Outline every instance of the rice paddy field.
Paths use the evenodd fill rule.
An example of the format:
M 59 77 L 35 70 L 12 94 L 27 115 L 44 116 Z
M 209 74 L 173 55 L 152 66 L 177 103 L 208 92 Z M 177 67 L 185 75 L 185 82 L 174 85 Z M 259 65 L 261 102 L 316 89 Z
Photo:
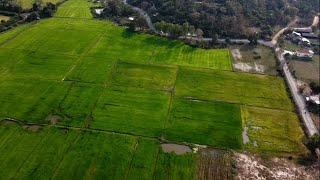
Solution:
M 284 82 L 281 77 L 233 72 L 228 49 L 208 50 L 193 48 L 178 41 L 174 41 L 150 35 L 130 32 L 123 27 L 116 26 L 112 22 L 92 19 L 89 7 L 96 6 L 90 2 L 79 0 L 69 0 L 60 6 L 54 18 L 41 20 L 35 23 L 21 26 L 0 35 L 0 179 L 183 179 L 196 179 L 199 174 L 196 167 L 199 155 L 191 150 L 182 154 L 166 153 L 160 145 L 164 142 L 198 147 L 197 144 L 220 149 L 244 150 L 253 152 L 298 155 L 306 150 L 301 141 L 304 135 L 285 88 Z M 250 141 L 244 144 L 242 134 L 245 127 L 249 127 L 247 134 Z

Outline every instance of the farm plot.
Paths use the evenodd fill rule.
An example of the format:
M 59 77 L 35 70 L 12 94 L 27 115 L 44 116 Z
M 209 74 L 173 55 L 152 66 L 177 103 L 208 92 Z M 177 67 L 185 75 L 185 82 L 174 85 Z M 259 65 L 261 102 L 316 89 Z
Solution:
M 60 104 L 59 108 L 54 112 L 50 118 L 50 116 L 46 119 L 51 118 L 51 123 L 58 123 L 59 125 L 63 125 L 80 127 L 84 126 L 87 119 L 90 114 L 99 95 L 102 91 L 104 87 L 97 85 L 77 83 L 73 83 L 71 87 L 63 100 Z
M 199 70 L 183 68 L 180 68 L 178 78 L 177 78 L 175 94 L 180 97 L 190 97 L 208 100 L 227 101 L 225 102 L 237 103 L 254 106 L 258 106 L 286 110 L 293 110 L 293 107 L 289 98 L 288 97 L 283 80 L 280 78 L 273 76 L 261 75 L 257 75 L 224 71 L 204 70 L 206 69 Z
M 222 49 L 206 50 L 197 48 L 193 48 L 187 45 L 186 45 L 179 41 L 170 41 L 163 39 L 157 38 L 157 46 L 153 57 L 151 62 L 158 64 L 167 64 L 196 67 L 216 69 L 225 70 L 232 70 L 232 66 L 228 49 Z
M 106 58 L 83 57 L 82 57 L 79 63 L 72 69 L 65 79 L 67 81 L 71 81 L 82 82 L 91 83 L 102 84 L 106 83 L 108 79 L 110 79 L 113 68 L 116 62 L 117 61 Z
M 173 89 L 176 75 L 177 71 L 177 67 L 155 66 L 151 65 L 135 64 L 123 63 L 119 62 L 116 66 L 112 80 L 112 85 L 129 86 L 143 88 L 149 88 L 163 90 L 169 90 Z
M 21 128 L 13 128 L 13 132 L 11 136 L 2 145 L 0 149 L 0 179 L 11 179 L 15 177 L 15 175 L 23 165 L 28 158 L 31 153 L 35 150 L 38 145 L 44 138 L 47 134 L 47 131 L 39 131 L 35 130 L 39 127 L 32 127 L 23 129 Z M 1 132 L 0 136 L 7 136 Z M 31 132 L 36 131 L 38 132 Z M 3 127 L 0 128 L 3 129 Z
M 104 90 L 100 97 L 96 106 L 92 114 L 93 121 L 91 125 L 91 128 L 132 134 L 155 137 L 159 137 L 163 128 L 169 102 L 169 93 L 161 91 L 150 90 L 137 88 L 125 87 L 112 87 Z
M 66 30 L 50 28 L 43 28 L 35 27 L 30 29 L 29 29 L 20 34 L 19 38 L 16 38 L 11 41 L 3 46 L 6 48 L 28 50 L 33 51 L 53 53 L 60 53 L 70 55 L 79 55 L 85 52 L 89 47 L 93 46 L 101 32 L 91 32 L 89 33 L 85 31 L 71 30 Z
M 13 29 L 0 34 L 0 46 L 4 44 L 4 43 L 18 35 L 25 30 L 29 28 L 34 24 L 30 23 L 28 24 L 26 24 Z
M 197 144 L 203 144 L 218 147 L 237 149 L 241 149 L 242 145 L 241 134 L 241 124 L 240 109 L 238 105 L 231 104 L 220 102 L 201 101 L 197 100 L 182 99 L 174 98 L 171 110 L 164 134 L 165 138 L 169 140 L 173 140 L 183 142 L 191 142 Z
M 19 61 L 9 73 L 15 76 L 28 77 L 36 77 L 48 79 L 61 80 L 77 61 L 78 58 L 77 58 L 70 56 L 58 54 L 39 53 L 35 52 L 31 52 L 26 56 L 19 60 Z
M 93 7 L 98 4 L 93 3 L 89 1 L 77 0 L 68 0 L 68 1 L 62 4 L 58 9 L 55 15 L 53 16 L 58 17 L 62 17 L 77 18 L 81 18 L 92 19 L 93 17 L 92 13 L 91 12 L 90 7 Z
M 66 82 L 57 82 L 31 78 L 26 79 L 24 78 L 18 78 L 8 77 L 0 82 L 0 102 L 1 106 L 0 111 L 0 116 L 18 119 L 31 122 L 37 122 L 46 123 L 45 118 L 47 116 L 51 113 L 52 110 L 58 108 L 60 102 L 63 98 L 67 91 L 68 87 L 70 84 Z
M 21 6 L 23 10 L 27 10 L 31 9 L 34 2 L 36 2 L 36 0 L 13 0 Z M 41 1 L 41 6 L 43 6 L 47 3 L 50 2 L 54 4 L 55 4 L 62 1 L 63 0 L 41 0 L 40 3 Z
M 1 179 L 23 179 L 27 178 L 40 179 L 71 179 L 75 178 L 94 179 L 103 179 L 107 178 L 116 179 L 161 179 L 165 178 L 174 179 L 194 179 L 195 175 L 196 154 L 188 153 L 181 155 L 177 155 L 173 153 L 166 153 L 162 151 L 159 141 L 154 139 L 138 138 L 131 136 L 99 132 L 83 131 L 45 126 L 29 125 L 22 125 L 9 121 L 1 121 L 0 126 L 0 175 Z
M 134 33 L 129 31 L 123 27 L 119 27 L 113 26 L 99 41 L 94 48 L 89 51 L 87 55 L 94 57 L 106 57 L 110 59 L 121 60 L 131 62 L 145 62 L 149 61 L 154 51 L 154 43 L 155 38 L 153 36 L 144 34 Z
M 12 49 L 8 49 L 0 48 L 0 73 L 6 73 L 11 69 L 12 69 L 17 62 L 18 62 L 29 53 L 31 53 L 28 51 Z
M 48 28 L 60 29 L 71 30 L 90 31 L 94 31 L 103 32 L 108 29 L 111 28 L 113 22 L 109 21 L 92 20 L 80 19 L 60 18 L 48 18 L 50 19 L 46 19 L 39 21 L 36 25 L 35 23 L 35 27 Z
M 300 126 L 298 118 L 296 114 L 292 112 L 276 110 L 260 108 L 243 106 L 241 108 L 243 125 L 248 128 L 247 134 L 249 137 L 249 142 L 243 146 L 251 151 L 275 153 L 305 153 L 306 149 L 302 142 L 304 135 L 303 131 Z

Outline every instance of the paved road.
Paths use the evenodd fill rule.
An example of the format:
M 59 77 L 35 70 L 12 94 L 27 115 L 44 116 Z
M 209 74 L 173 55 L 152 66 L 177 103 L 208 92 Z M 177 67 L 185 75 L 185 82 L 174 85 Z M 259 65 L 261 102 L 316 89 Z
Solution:
M 137 7 L 131 5 L 127 3 L 127 0 L 123 0 L 123 3 L 130 6 L 131 7 L 138 12 L 139 12 L 140 15 L 144 17 L 147 23 L 150 30 L 155 31 L 155 28 L 151 20 L 151 19 L 147 13 L 143 10 Z
M 296 81 L 293 76 L 289 70 L 284 58 L 284 53 L 278 56 L 278 57 L 280 61 L 282 65 L 283 63 L 283 71 L 285 75 L 285 77 L 287 81 L 297 107 L 298 107 L 299 114 L 301 115 L 307 130 L 307 134 L 310 136 L 314 135 L 314 134 L 318 133 L 318 131 L 311 118 L 310 114 L 306 108 L 306 104 L 304 98 L 299 92 L 297 86 Z

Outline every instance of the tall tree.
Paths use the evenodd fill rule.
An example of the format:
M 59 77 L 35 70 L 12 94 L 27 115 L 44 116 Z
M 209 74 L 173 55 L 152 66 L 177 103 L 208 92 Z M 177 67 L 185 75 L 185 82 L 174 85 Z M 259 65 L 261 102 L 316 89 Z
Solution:
M 182 28 L 183 33 L 186 39 L 188 33 L 189 33 L 190 24 L 188 22 L 184 22 L 186 23 L 183 23 Z
M 198 28 L 195 33 L 196 33 L 196 34 L 198 38 L 199 41 L 201 37 L 202 37 L 203 33 L 203 31 L 199 28 Z

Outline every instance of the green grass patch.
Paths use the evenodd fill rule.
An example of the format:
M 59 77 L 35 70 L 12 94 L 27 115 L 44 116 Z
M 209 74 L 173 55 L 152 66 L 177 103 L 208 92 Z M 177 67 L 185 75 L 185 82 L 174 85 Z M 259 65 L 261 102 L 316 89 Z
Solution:
M 64 17 L 75 18 L 79 18 L 92 19 L 93 17 L 92 13 L 91 12 L 90 7 L 95 7 L 93 6 L 99 5 L 89 1 L 79 0 L 68 0 L 60 6 L 54 16 L 57 17 Z
M 15 176 L 15 178 L 22 179 L 50 179 L 58 167 L 59 164 L 62 160 L 72 142 L 77 136 L 79 132 L 77 131 L 64 129 L 52 128 L 48 128 L 48 133 L 34 151 L 33 151 L 20 169 Z
M 102 133 L 86 132 L 82 132 L 79 136 L 66 154 L 63 160 L 59 166 L 57 170 L 52 179 L 104 179 L 108 178 L 113 179 L 125 179 L 134 151 L 134 147 L 137 140 L 136 138 L 127 136 L 119 135 L 114 135 Z
M 108 30 L 106 34 L 101 38 L 94 48 L 89 51 L 88 56 L 99 57 L 106 57 L 110 59 L 121 60 L 132 62 L 146 62 L 150 60 L 154 50 L 155 37 L 150 35 L 145 34 L 133 33 L 122 27 L 113 26 L 112 28 Z
M 16 177 L 15 175 L 24 164 L 26 160 L 28 160 L 29 155 L 34 151 L 44 138 L 47 134 L 47 130 L 34 132 L 28 128 L 24 129 L 21 127 L 14 127 L 15 131 L 10 137 L 2 146 L 0 150 L 0 179 L 11 179 Z M 0 136 L 4 136 L 1 133 Z M 0 128 L 3 129 L 3 127 Z
M 123 86 L 128 86 L 144 88 L 150 88 L 162 90 L 168 90 L 173 89 L 176 77 L 177 67 L 172 67 L 158 66 L 138 64 L 118 63 L 115 70 L 112 80 L 113 80 L 113 84 Z
M 0 116 L 18 119 L 31 122 L 37 122 L 46 123 L 45 119 L 54 109 L 58 108 L 60 102 L 66 93 L 69 85 L 69 83 L 63 82 L 47 81 L 38 79 L 28 78 L 29 79 L 21 78 L 12 78 L 10 77 L 5 79 L 0 82 L 0 102 L 1 106 L 0 111 Z
M 2 45 L 11 39 L 14 38 L 22 32 L 29 28 L 34 24 L 30 23 L 28 24 L 22 25 L 15 28 L 11 30 L 3 32 L 4 33 L 0 33 L 0 46 Z
M 27 10 L 32 9 L 33 2 L 34 3 L 39 1 L 33 0 L 13 0 L 21 6 L 23 10 Z M 40 3 L 41 1 L 41 6 L 45 6 L 46 4 L 46 3 L 50 2 L 54 4 L 55 4 L 62 1 L 63 0 L 41 0 Z
M 91 32 L 89 33 L 85 31 L 72 30 L 68 30 L 49 28 L 44 28 L 34 27 L 23 32 L 19 37 L 15 39 L 3 46 L 7 48 L 28 50 L 33 51 L 53 53 L 61 53 L 71 55 L 80 55 L 86 51 L 89 48 L 93 46 L 101 32 Z
M 33 52 L 31 53 L 30 53 L 19 61 L 10 72 L 10 74 L 17 76 L 28 77 L 36 77 L 48 79 L 61 80 L 74 65 L 77 62 L 78 58 L 70 56 L 58 54 L 54 54 L 42 53 Z
M 241 128 L 242 130 L 239 105 L 237 105 L 220 102 L 201 101 L 197 100 L 182 99 L 174 98 L 165 131 L 165 139 L 199 144 L 209 145 L 215 147 L 229 148 L 236 149 L 241 149 L 242 145 L 241 136 Z
M 110 80 L 112 70 L 115 62 L 115 60 L 113 60 L 106 58 L 105 58 L 83 57 L 82 58 L 75 68 L 71 71 L 65 79 L 65 80 L 72 81 L 84 82 L 89 83 L 93 83 L 102 84 L 106 83 L 109 78 Z
M 97 129 L 140 135 L 158 137 L 161 133 L 163 128 L 169 102 L 169 94 L 166 92 L 136 88 L 122 87 L 110 87 L 112 88 L 105 89 L 98 102 L 96 107 L 93 112 L 93 122 L 91 127 Z
M 180 97 L 192 97 L 201 99 L 223 101 L 248 105 L 265 107 L 288 110 L 293 110 L 292 104 L 287 94 L 283 79 L 274 76 L 260 75 L 224 71 L 204 70 L 206 69 L 198 70 L 194 69 L 180 68 L 176 84 L 175 94 Z
M 167 64 L 196 67 L 216 69 L 225 70 L 232 70 L 232 66 L 228 49 L 216 49 L 208 50 L 197 48 L 193 48 L 187 45 L 186 45 L 179 41 L 171 41 L 164 39 L 157 38 L 157 46 L 154 55 L 152 59 L 153 63 L 160 64 Z
M 10 69 L 12 69 L 16 63 L 20 61 L 23 57 L 27 56 L 30 52 L 28 51 L 12 49 L 8 49 L 0 48 L 0 73 L 8 73 Z
M 283 153 L 302 153 L 308 152 L 302 142 L 302 140 L 304 137 L 304 133 L 300 126 L 298 118 L 296 114 L 292 112 L 276 110 L 260 108 L 243 106 L 242 105 L 241 110 L 243 125 L 249 127 L 247 135 L 248 135 L 251 141 L 243 146 L 250 151 L 260 152 Z M 254 141 L 256 141 L 256 145 L 255 147 Z
M 61 103 L 59 107 L 54 114 L 59 114 L 64 119 L 60 120 L 59 120 L 58 124 L 63 125 L 81 127 L 85 124 L 85 122 L 90 114 L 99 95 L 103 89 L 103 87 L 98 85 L 93 85 L 78 83 L 74 83 Z

